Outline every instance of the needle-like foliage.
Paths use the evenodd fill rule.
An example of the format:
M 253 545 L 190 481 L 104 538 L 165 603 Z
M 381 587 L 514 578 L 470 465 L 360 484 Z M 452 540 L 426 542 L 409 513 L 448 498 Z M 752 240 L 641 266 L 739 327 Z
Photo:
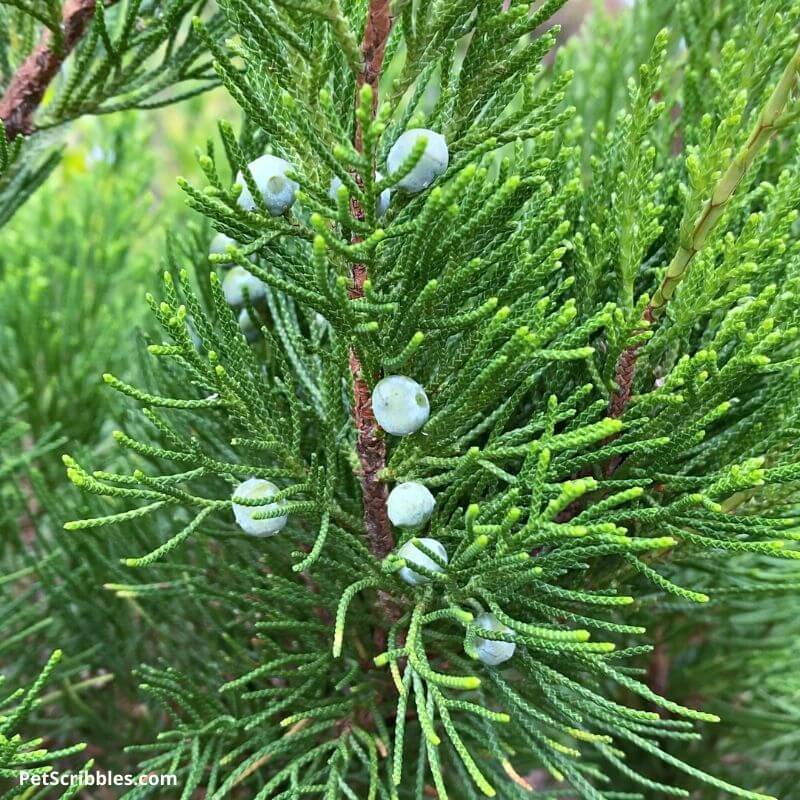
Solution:
M 681 685 L 686 652 L 701 660 L 732 646 L 712 629 L 718 616 L 733 620 L 742 603 L 766 625 L 783 625 L 778 608 L 797 589 L 798 341 L 800 250 L 797 243 L 799 3 L 793 0 L 641 2 L 630 16 L 596 25 L 544 67 L 556 37 L 545 23 L 564 1 L 428 0 L 390 3 L 385 0 L 220 0 L 220 23 L 195 20 L 192 37 L 212 54 L 214 71 L 246 116 L 240 134 L 226 121 L 198 159 L 200 177 L 178 181 L 190 204 L 233 243 L 210 259 L 178 234 L 159 295 L 146 298 L 165 337 L 148 348 L 158 364 L 141 388 L 109 373 L 105 382 L 143 407 L 143 418 L 114 436 L 130 454 L 130 471 L 101 471 L 65 456 L 72 483 L 109 500 L 104 514 L 70 521 L 67 536 L 100 536 L 107 525 L 158 538 L 145 550 L 130 538 L 131 579 L 107 587 L 157 614 L 173 603 L 202 614 L 207 656 L 191 672 L 166 664 L 142 669 L 143 690 L 168 710 L 175 724 L 150 745 L 136 745 L 143 771 L 177 771 L 185 799 L 201 786 L 207 798 L 471 798 L 579 797 L 592 800 L 703 796 L 766 800 L 777 788 L 772 764 L 784 756 L 773 739 L 765 765 L 732 775 L 719 750 L 703 751 L 737 691 L 755 715 L 765 702 L 766 661 L 754 658 L 722 684 Z M 419 431 L 398 437 L 381 430 L 370 398 L 379 378 L 405 375 L 424 388 L 431 414 Z M 385 509 L 388 489 L 408 480 L 423 483 L 436 499 L 425 529 L 392 528 Z M 267 152 L 286 160 L 297 190 L 292 207 L 274 217 L 264 188 L 246 165 Z M 445 138 L 450 162 L 422 192 L 405 192 L 435 133 Z M 232 314 L 221 281 L 233 264 L 262 282 Z M 272 538 L 247 538 L 235 522 L 248 512 L 252 523 L 289 518 Z M 421 127 L 428 136 L 391 165 L 400 134 Z M 274 482 L 278 494 L 253 498 L 238 487 L 251 477 Z M 783 698 L 797 690 L 772 675 Z M 384 216 L 378 202 L 387 188 L 393 195 Z M 240 310 L 254 337 L 241 335 Z M 410 560 L 408 542 L 426 559 Z M 140 787 L 127 800 L 153 795 Z
M 217 85 L 207 50 L 187 21 L 196 15 L 203 15 L 210 32 L 223 39 L 225 19 L 207 0 L 114 0 L 105 3 L 92 0 L 1 0 L 0 5 L 0 228 L 46 178 L 60 159 L 60 142 L 57 131 L 67 123 L 85 115 L 103 115 L 127 109 L 152 109 L 200 94 Z
M 81 744 L 55 750 L 48 750 L 42 747 L 42 738 L 27 739 L 21 732 L 29 716 L 40 701 L 40 695 L 62 657 L 61 651 L 55 651 L 34 683 L 27 689 L 21 689 L 10 693 L 6 692 L 0 675 L 0 779 L 13 784 L 11 789 L 2 795 L 4 800 L 21 797 L 39 800 L 54 796 L 52 789 L 46 788 L 37 790 L 31 778 L 40 778 L 52 770 L 53 763 L 82 751 L 86 746 Z M 77 783 L 57 795 L 62 800 L 77 797 L 81 786 Z
M 128 371 L 136 348 L 134 329 L 145 317 L 146 309 L 130 303 L 130 295 L 155 272 L 142 240 L 152 234 L 157 219 L 150 187 L 154 169 L 147 127 L 129 115 L 120 115 L 101 130 L 94 123 L 82 129 L 86 144 L 81 149 L 73 148 L 71 159 L 37 194 L 10 224 L 0 231 L 0 348 L 5 355 L 0 366 L 0 393 L 11 393 L 26 401 L 26 417 L 36 440 L 58 420 L 63 434 L 89 447 L 105 435 L 102 422 L 109 414 L 109 402 L 96 371 L 97 362 Z

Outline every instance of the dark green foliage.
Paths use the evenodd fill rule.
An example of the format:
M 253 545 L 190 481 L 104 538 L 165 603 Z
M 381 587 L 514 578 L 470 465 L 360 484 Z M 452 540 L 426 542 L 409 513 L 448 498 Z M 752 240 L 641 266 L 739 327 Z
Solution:
M 4 354 L 0 372 L 0 526 L 0 668 L 16 686 L 32 682 L 55 643 L 70 656 L 59 672 L 64 684 L 77 688 L 69 694 L 69 713 L 52 720 L 43 735 L 69 741 L 86 740 L 103 747 L 102 766 L 124 768 L 120 755 L 128 742 L 149 737 L 157 720 L 145 716 L 120 724 L 122 708 L 134 706 L 138 684 L 131 667 L 158 654 L 150 618 L 144 620 L 137 605 L 102 587 L 128 578 L 120 560 L 131 544 L 130 530 L 122 540 L 63 536 L 63 523 L 77 514 L 101 513 L 101 502 L 83 497 L 64 480 L 60 456 L 68 441 L 88 456 L 108 458 L 109 433 L 124 410 L 118 398 L 107 392 L 95 365 L 102 362 L 130 380 L 141 378 L 144 334 L 136 328 L 149 321 L 141 297 L 154 269 L 147 249 L 164 241 L 155 224 L 168 207 L 154 200 L 151 188 L 154 161 L 152 129 L 128 113 L 103 121 L 82 121 L 72 130 L 81 138 L 72 144 L 57 173 L 0 233 L 0 346 Z M 152 531 L 133 534 L 138 547 L 156 546 Z
M 761 798 L 798 796 L 779 766 L 796 758 L 793 666 L 796 647 L 798 424 L 798 119 L 795 101 L 798 2 L 641 2 L 630 16 L 597 24 L 560 53 L 552 70 L 539 66 L 555 35 L 535 32 L 561 4 L 435 2 L 398 3 L 374 118 L 369 85 L 356 93 L 366 3 L 222 1 L 220 22 L 195 24 L 193 36 L 213 53 L 215 72 L 247 116 L 240 136 L 226 122 L 198 160 L 206 185 L 180 179 L 190 205 L 239 244 L 208 267 L 206 241 L 179 235 L 170 242 L 162 298 L 147 297 L 165 338 L 148 346 L 156 361 L 137 384 L 108 373 L 106 382 L 145 408 L 116 434 L 130 465 L 92 473 L 83 458 L 66 456 L 69 478 L 90 497 L 63 534 L 91 542 L 73 569 L 89 578 L 93 554 L 109 573 L 105 588 L 159 629 L 167 662 L 141 669 L 142 690 L 173 719 L 152 744 L 131 747 L 143 770 L 177 771 L 185 799 L 202 786 L 208 798 L 377 798 L 576 797 L 598 800 L 691 796 Z M 400 372 L 426 386 L 432 416 L 419 434 L 389 441 L 383 481 L 420 480 L 438 501 L 428 532 L 446 546 L 450 564 L 415 588 L 398 579 L 402 559 L 374 557 L 364 523 L 352 410 L 354 353 L 369 377 Z M 385 219 L 374 215 L 377 197 L 400 177 L 375 178 L 393 141 L 412 126 L 437 130 L 449 142 L 450 168 L 428 191 L 410 198 L 396 190 Z M 292 162 L 301 190 L 292 211 L 280 217 L 239 208 L 235 173 L 266 149 Z M 273 539 L 247 539 L 233 523 L 234 487 L 253 475 L 277 482 L 290 524 Z M 245 342 L 220 290 L 222 263 L 233 261 L 266 283 L 266 301 L 248 312 L 264 325 L 254 346 Z M 475 660 L 475 638 L 511 638 L 476 627 L 485 610 L 513 630 L 516 655 L 500 668 Z M 347 295 L 354 267 L 369 275 L 360 298 Z M 327 195 L 333 175 L 344 183 L 336 201 Z M 526 775 L 550 776 L 533 795 Z M 775 661 L 752 649 L 761 634 Z M 636 377 L 618 370 L 632 356 Z M 142 787 L 127 799 L 157 795 Z M 415 534 L 393 532 L 398 546 Z M 354 146 L 357 119 L 364 147 Z
M 3 800 L 21 797 L 38 800 L 54 796 L 54 790 L 62 800 L 77 797 L 81 787 L 77 784 L 63 792 L 47 788 L 35 789 L 28 776 L 40 776 L 50 771 L 53 763 L 84 750 L 85 745 L 75 745 L 51 751 L 41 747 L 42 739 L 27 739 L 21 732 L 31 713 L 41 701 L 40 695 L 62 656 L 61 651 L 55 651 L 37 679 L 27 690 L 21 689 L 11 693 L 5 693 L 0 675 L 0 717 L 0 778 L 9 783 L 13 783 L 12 788 L 2 795 Z
M 59 151 L 55 149 L 47 149 L 31 146 L 25 147 L 21 136 L 10 142 L 6 139 L 4 127 L 0 119 L 0 227 L 6 224 L 16 211 L 47 178 L 59 161 Z M 24 158 L 22 149 L 26 150 Z
M 16 484 L 15 480 L 26 466 L 36 459 L 51 451 L 65 441 L 56 437 L 54 428 L 43 432 L 35 442 L 31 437 L 30 427 L 25 419 L 22 405 L 11 403 L 11 398 L 0 393 L 0 398 L 5 406 L 0 412 L 0 530 L 12 530 L 17 524 L 25 506 L 24 489 Z M 0 555 L 13 543 L 10 535 L 5 542 L 6 537 L 0 538 Z

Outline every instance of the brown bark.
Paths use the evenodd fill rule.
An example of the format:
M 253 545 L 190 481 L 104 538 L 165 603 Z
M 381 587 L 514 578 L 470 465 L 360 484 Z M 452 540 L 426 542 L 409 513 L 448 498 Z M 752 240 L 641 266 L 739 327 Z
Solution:
M 350 349 L 349 361 L 354 385 L 353 415 L 357 431 L 357 449 L 360 463 L 365 527 L 371 552 L 379 559 L 384 558 L 395 546 L 386 506 L 389 489 L 379 476 L 386 464 L 386 443 L 374 417 L 369 386 L 361 362 L 354 348 Z M 373 113 L 377 106 L 378 86 L 385 48 L 392 25 L 389 0 L 371 0 L 362 42 L 363 68 L 357 79 L 357 89 L 368 83 L 373 89 Z M 363 297 L 367 270 L 365 264 L 355 264 L 352 270 L 352 283 L 348 294 L 352 300 Z M 360 153 L 363 148 L 361 124 L 356 122 L 355 147 Z M 353 215 L 358 220 L 364 220 L 363 210 L 354 199 L 351 206 Z
M 20 134 L 27 135 L 34 131 L 33 118 L 49 86 L 65 60 L 86 32 L 94 14 L 96 5 L 94 0 L 67 0 L 62 10 L 62 38 L 60 42 L 55 42 L 51 31 L 45 31 L 38 44 L 13 75 L 0 101 L 0 116 L 5 126 L 7 139 L 11 140 Z
M 617 387 L 609 402 L 608 415 L 615 418 L 621 417 L 627 408 L 631 399 L 636 365 L 642 345 L 634 345 L 623 351 L 617 363 L 615 379 Z M 643 321 L 652 324 L 654 320 L 653 308 L 648 306 L 643 315 Z
M 373 114 L 377 107 L 378 95 L 378 85 L 386 46 L 393 24 L 393 19 L 391 15 L 390 0 L 370 0 L 362 43 L 363 68 L 357 79 L 356 103 L 358 100 L 358 93 L 365 84 L 369 84 L 373 91 Z M 361 126 L 357 123 L 355 138 L 356 149 L 360 152 L 362 148 L 361 135 Z
M 621 355 L 618 360 L 616 369 L 615 380 L 617 387 L 610 399 L 607 413 L 609 417 L 618 418 L 622 417 L 630 402 L 632 395 L 636 367 L 642 344 L 629 346 Z M 604 467 L 603 472 L 606 478 L 610 478 L 622 464 L 625 457 L 620 454 L 608 462 Z M 649 304 L 643 315 L 642 321 L 653 324 L 655 320 L 654 309 Z M 641 333 L 644 328 L 636 332 Z
M 349 360 L 354 383 L 354 399 L 353 414 L 357 430 L 357 448 L 360 461 L 364 519 L 370 550 L 376 558 L 382 559 L 392 551 L 394 543 L 386 508 L 388 496 L 388 487 L 380 478 L 380 472 L 386 465 L 386 443 L 378 428 L 372 409 L 370 389 L 363 374 L 363 368 L 355 351 L 351 348 Z

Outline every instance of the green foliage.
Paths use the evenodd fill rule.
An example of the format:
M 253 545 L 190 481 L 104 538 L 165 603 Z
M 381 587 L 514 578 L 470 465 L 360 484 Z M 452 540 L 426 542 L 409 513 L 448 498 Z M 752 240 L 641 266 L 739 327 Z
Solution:
M 35 790 L 26 782 L 30 779 L 22 776 L 40 776 L 52 770 L 52 763 L 84 750 L 85 745 L 81 744 L 54 750 L 48 750 L 42 747 L 42 738 L 27 739 L 20 732 L 28 717 L 40 702 L 40 696 L 62 656 L 61 651 L 55 651 L 34 683 L 26 690 L 20 689 L 13 693 L 0 695 L 0 778 L 12 784 L 11 789 L 2 795 L 3 800 L 20 797 L 40 800 L 54 795 L 47 789 Z M 77 797 L 80 786 L 76 784 L 58 795 L 62 800 Z M 3 681 L 0 675 L 0 686 Z M 86 768 L 92 765 L 90 761 Z
M 778 566 L 763 557 L 755 556 L 744 561 L 716 563 L 710 559 L 700 566 L 695 579 L 714 588 L 714 598 L 700 621 L 679 600 L 658 610 L 653 626 L 663 651 L 676 661 L 668 677 L 669 693 L 702 700 L 703 707 L 721 715 L 727 723 L 709 732 L 709 737 L 692 745 L 695 759 L 710 751 L 730 753 L 725 770 L 732 779 L 745 782 L 760 774 L 768 776 L 771 793 L 780 798 L 796 797 L 797 697 L 796 663 L 798 635 L 797 572 L 791 561 Z M 679 559 L 670 572 L 694 568 Z M 686 648 L 685 641 L 694 640 L 694 646 Z
M 129 0 L 97 4 L 85 33 L 70 50 L 66 42 L 62 14 L 74 13 L 77 4 L 55 2 L 31 3 L 21 0 L 1 0 L 0 5 L 0 96 L 14 84 L 18 71 L 28 58 L 35 57 L 36 46 L 47 45 L 63 63 L 55 82 L 49 85 L 30 127 L 36 131 L 34 136 L 8 135 L 0 119 L 0 228 L 44 181 L 60 158 L 59 140 L 47 132 L 85 115 L 102 115 L 130 109 L 153 109 L 200 94 L 217 85 L 206 51 L 186 20 L 200 13 L 213 33 L 223 38 L 223 18 L 206 0 Z
M 61 536 L 63 523 L 80 508 L 82 514 L 98 513 L 99 505 L 87 502 L 65 483 L 59 455 L 68 440 L 87 454 L 106 453 L 111 422 L 124 414 L 120 403 L 104 389 L 95 364 L 104 363 L 129 379 L 140 376 L 140 336 L 133 333 L 146 319 L 140 299 L 153 270 L 147 249 L 160 240 L 159 215 L 172 213 L 170 205 L 153 197 L 154 136 L 152 129 L 126 114 L 100 122 L 81 121 L 55 175 L 0 233 L 0 340 L 4 354 L 0 378 L 0 666 L 16 684 L 32 683 L 46 653 L 57 643 L 72 656 L 60 673 L 69 689 L 69 712 L 52 721 L 48 733 L 68 740 L 89 739 L 106 747 L 104 767 L 121 766 L 117 757 L 131 738 L 152 735 L 154 721 L 144 717 L 140 735 L 135 722 L 120 726 L 121 707 L 133 704 L 137 685 L 130 666 L 157 655 L 149 619 L 146 625 L 135 605 L 101 588 L 126 577 L 120 561 L 130 543 Z M 138 546 L 149 547 L 154 535 L 141 534 Z
M 19 487 L 14 480 L 23 469 L 34 460 L 63 443 L 63 439 L 56 439 L 54 429 L 48 430 L 34 443 L 30 435 L 30 427 L 24 419 L 23 408 L 18 405 L 9 404 L 6 397 L 6 407 L 0 411 L 0 529 L 11 530 L 17 523 L 24 507 L 24 497 Z M 0 554 L 4 550 L 7 543 L 0 540 Z
M 152 271 L 143 241 L 154 232 L 156 218 L 150 186 L 153 174 L 153 159 L 148 153 L 150 132 L 130 118 L 123 117 L 103 130 L 92 124 L 83 131 L 85 144 L 72 150 L 63 168 L 0 234 L 0 347 L 5 354 L 0 367 L 0 393 L 22 397 L 27 402 L 26 417 L 37 440 L 57 420 L 64 434 L 89 446 L 105 435 L 102 427 L 112 408 L 97 376 L 96 364 L 103 363 L 129 371 L 137 346 L 131 334 L 142 318 L 141 308 L 131 301 Z
M 216 84 L 206 53 L 192 29 L 185 24 L 188 15 L 206 14 L 208 27 L 218 35 L 223 33 L 223 18 L 203 1 L 170 0 L 151 2 L 126 0 L 118 3 L 98 4 L 87 31 L 70 56 L 68 65 L 37 119 L 37 129 L 52 127 L 86 114 L 104 114 L 120 110 L 153 108 L 181 97 L 193 96 Z M 31 52 L 45 29 L 49 32 L 51 45 L 57 53 L 61 47 L 62 8 L 60 3 L 48 2 L 44 11 L 38 11 L 32 3 L 5 0 L 0 6 L 0 20 L 4 30 L 0 42 L 0 74 L 3 78 L 1 86 L 10 85 L 14 72 Z M 167 92 L 175 86 L 183 86 L 178 94 Z
M 22 136 L 16 137 L 12 142 L 8 142 L 2 120 L 0 120 L 0 229 L 6 223 L 31 195 L 47 178 L 59 161 L 59 150 L 50 150 L 32 146 L 24 148 Z M 23 159 L 23 149 L 27 150 Z
M 246 115 L 240 136 L 225 122 L 197 160 L 206 185 L 179 180 L 191 207 L 240 244 L 207 262 L 207 237 L 175 236 L 168 249 L 162 299 L 147 298 L 165 338 L 148 346 L 156 364 L 134 384 L 110 373 L 105 382 L 145 408 L 116 434 L 131 467 L 91 472 L 81 457 L 65 457 L 69 478 L 88 495 L 63 537 L 84 539 L 95 560 L 75 567 L 82 581 L 106 569 L 105 589 L 170 640 L 168 662 L 141 668 L 142 688 L 173 720 L 152 744 L 130 747 L 142 770 L 177 771 L 185 799 L 202 786 L 207 798 L 368 798 L 576 796 L 596 800 L 691 796 L 761 798 L 798 792 L 778 766 L 796 759 L 796 684 L 786 674 L 796 655 L 796 617 L 784 606 L 797 588 L 798 275 L 797 210 L 800 188 L 797 108 L 788 98 L 796 82 L 798 2 L 641 2 L 631 16 L 601 24 L 561 52 L 552 71 L 539 66 L 555 35 L 535 32 L 562 3 L 435 2 L 398 3 L 374 118 L 369 85 L 356 92 L 366 3 L 221 0 L 222 22 L 196 22 L 192 36 L 212 53 L 216 74 Z M 410 586 L 397 577 L 402 558 L 375 558 L 363 512 L 352 401 L 354 356 L 371 386 L 380 374 L 404 373 L 425 386 L 432 415 L 418 435 L 387 439 L 380 481 L 420 480 L 437 498 L 430 531 L 450 555 L 424 585 Z M 266 149 L 290 161 L 301 190 L 291 212 L 274 218 L 260 205 L 252 213 L 238 207 L 235 174 Z M 394 185 L 423 153 L 416 150 L 398 174 L 387 175 L 384 157 L 400 133 L 415 126 L 442 132 L 449 145 L 449 171 L 425 193 L 406 197 Z M 237 484 L 255 475 L 278 483 L 285 505 L 262 515 L 289 514 L 289 525 L 273 539 L 247 539 L 235 526 L 231 509 Z M 248 345 L 223 297 L 219 278 L 225 262 L 239 263 L 267 284 L 265 303 L 245 307 L 262 336 Z M 494 668 L 475 659 L 477 637 L 516 642 L 513 660 Z M 488 610 L 514 634 L 481 629 L 475 619 Z M 763 628 L 773 661 L 748 655 Z M 395 187 L 386 217 L 374 215 L 380 192 Z M 741 750 L 756 761 L 741 769 L 721 757 Z M 524 775 L 549 774 L 549 783 L 534 792 Z M 368 271 L 362 294 L 347 292 L 360 269 Z M 631 401 L 611 414 L 627 379 Z M 335 201 L 327 193 L 334 175 L 344 184 Z M 618 369 L 634 353 L 636 377 Z M 710 731 L 721 716 L 731 721 L 720 735 Z M 419 534 L 394 532 L 396 546 Z M 142 786 L 126 798 L 154 796 Z

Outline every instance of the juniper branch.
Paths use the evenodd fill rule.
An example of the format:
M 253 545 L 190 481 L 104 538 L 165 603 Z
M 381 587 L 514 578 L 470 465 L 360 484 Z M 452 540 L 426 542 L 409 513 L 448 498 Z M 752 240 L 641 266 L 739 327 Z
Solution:
M 87 31 L 96 9 L 96 2 L 92 0 L 67 0 L 62 11 L 62 34 L 57 41 L 49 29 L 44 32 L 39 43 L 16 71 L 0 101 L 0 119 L 4 124 L 7 138 L 10 142 L 20 134 L 28 135 L 34 131 L 33 118 L 50 84 L 66 59 Z M 108 4 L 113 4 L 117 0 L 108 0 Z
M 761 149 L 778 129 L 792 90 L 800 72 L 800 46 L 798 46 L 773 92 L 764 106 L 748 139 L 717 183 L 690 232 L 688 238 L 681 241 L 660 285 L 642 316 L 643 328 L 648 327 L 659 319 L 677 287 L 686 275 L 691 262 L 702 248 L 733 197 L 739 185 Z M 617 387 L 609 402 L 609 415 L 613 417 L 622 416 L 630 402 L 635 371 L 641 344 L 635 344 L 626 349 L 619 358 L 615 378 Z
M 222 126 L 232 175 L 268 141 L 290 164 L 301 190 L 282 218 L 244 212 L 219 173 L 212 145 L 199 158 L 209 189 L 190 195 L 213 227 L 238 241 L 210 263 L 234 262 L 270 284 L 263 306 L 244 303 L 263 340 L 243 341 L 215 274 L 209 278 L 205 236 L 177 237 L 169 250 L 170 275 L 184 256 L 197 266 L 201 294 L 167 280 L 164 303 L 147 298 L 170 343 L 150 349 L 177 364 L 132 396 L 147 406 L 179 404 L 176 413 L 145 411 L 163 447 L 139 442 L 149 428 L 130 431 L 133 449 L 166 475 L 85 473 L 73 464 L 69 476 L 113 500 L 168 501 L 157 513 L 123 519 L 149 549 L 174 538 L 175 517 L 213 503 L 221 512 L 200 543 L 190 536 L 147 583 L 108 585 L 129 605 L 168 602 L 187 618 L 200 600 L 209 608 L 202 631 L 186 630 L 173 654 L 189 671 L 146 669 L 147 690 L 175 719 L 154 744 L 139 748 L 143 771 L 171 765 L 188 795 L 339 796 L 373 798 L 514 796 L 531 787 L 517 773 L 545 767 L 577 798 L 689 795 L 671 774 L 679 768 L 727 795 L 765 800 L 693 769 L 652 742 L 696 742 L 692 721 L 719 721 L 694 707 L 695 686 L 669 664 L 669 651 L 687 642 L 693 653 L 722 639 L 738 668 L 742 614 L 730 622 L 716 594 L 796 588 L 796 572 L 779 572 L 797 539 L 796 294 L 799 252 L 793 225 L 800 168 L 790 148 L 764 147 L 763 183 L 744 181 L 725 220 L 734 235 L 709 241 L 678 296 L 648 360 L 648 384 L 624 420 L 604 418 L 609 398 L 594 394 L 610 376 L 590 357 L 597 336 L 610 343 L 612 371 L 621 351 L 646 337 L 632 334 L 647 305 L 615 307 L 618 277 L 626 299 L 662 255 L 663 242 L 686 240 L 762 106 L 791 52 L 780 29 L 748 80 L 740 74 L 758 48 L 724 51 L 688 32 L 687 47 L 719 63 L 719 95 L 710 114 L 694 93 L 708 71 L 701 57 L 664 81 L 682 103 L 682 122 L 709 155 L 687 165 L 694 179 L 681 231 L 670 239 L 681 176 L 673 155 L 674 124 L 656 116 L 649 70 L 661 57 L 662 33 L 644 75 L 643 99 L 608 132 L 563 131 L 562 84 L 534 72 L 550 38 L 527 46 L 530 28 L 564 2 L 512 3 L 505 15 L 493 3 L 396 3 L 397 30 L 386 2 L 224 0 L 232 55 L 247 67 L 241 75 L 209 31 L 218 67 L 243 110 L 257 110 L 240 143 Z M 420 436 L 382 437 L 367 391 L 395 363 L 431 391 L 432 416 Z M 417 193 L 398 186 L 425 150 L 414 147 L 405 165 L 375 180 L 404 131 L 422 125 L 446 139 L 453 168 Z M 590 31 L 567 63 L 580 67 L 572 93 L 582 111 L 601 78 L 616 88 L 620 71 L 597 68 L 640 58 L 615 34 L 613 58 Z M 255 519 L 290 518 L 278 537 L 245 540 L 228 484 L 247 476 L 276 478 L 283 507 L 257 512 L 262 499 L 241 497 Z M 399 534 L 386 523 L 384 481 L 421 483 L 435 498 L 429 528 Z M 398 101 L 376 103 L 383 59 L 399 66 Z M 625 479 L 576 479 L 584 469 L 625 456 Z M 617 276 L 604 268 L 620 253 L 619 234 L 634 219 L 641 228 L 622 243 L 627 267 Z M 706 640 L 698 643 L 687 605 L 713 599 L 703 616 Z M 721 500 L 759 489 L 752 506 L 733 516 Z M 342 376 L 356 385 L 352 418 L 342 417 Z M 652 6 L 644 3 L 627 30 L 648 30 Z M 626 767 L 611 739 L 646 756 Z M 754 618 L 753 630 L 771 626 L 775 609 L 765 605 Z M 664 785 L 650 779 L 651 757 L 667 763 Z M 637 165 L 617 202 L 620 177 L 633 151 Z M 372 202 L 392 188 L 403 192 L 381 213 Z M 654 662 L 644 626 L 650 613 L 657 645 Z M 355 135 L 350 131 L 353 88 L 358 88 Z M 405 546 L 376 565 L 394 538 Z M 738 3 L 723 6 L 739 31 Z M 760 1 L 747 0 L 747 23 Z M 668 565 L 662 551 L 681 548 Z M 661 593 L 685 602 L 659 604 Z M 699 679 L 698 696 L 714 696 Z M 96 537 L 70 537 L 75 547 Z
M 352 347 L 349 355 L 350 369 L 353 377 L 354 397 L 353 415 L 357 430 L 359 460 L 361 465 L 364 520 L 371 551 L 377 558 L 383 558 L 393 549 L 394 543 L 387 511 L 388 488 L 379 476 L 386 465 L 386 443 L 378 428 L 372 408 L 370 389 L 363 371 L 363 365 Z M 366 24 L 362 42 L 363 65 L 357 79 L 357 89 L 369 84 L 372 89 L 373 104 L 372 109 L 374 115 L 378 94 L 378 85 L 385 48 L 392 26 L 389 0 L 371 0 L 368 8 Z M 366 264 L 360 263 L 353 266 L 349 295 L 351 300 L 362 298 L 367 277 Z M 361 123 L 357 118 L 354 143 L 359 152 L 363 151 L 363 131 Z M 361 223 L 366 216 L 357 199 L 351 201 L 351 213 Z M 354 237 L 354 243 L 361 240 Z M 355 94 L 358 102 L 359 92 Z
M 685 276 L 691 262 L 701 249 L 724 212 L 739 185 L 761 149 L 776 131 L 800 71 L 800 46 L 798 46 L 775 89 L 762 110 L 751 134 L 715 187 L 693 228 L 687 241 L 682 241 L 668 268 L 661 285 L 652 299 L 648 308 L 653 317 L 659 318 L 678 285 Z

